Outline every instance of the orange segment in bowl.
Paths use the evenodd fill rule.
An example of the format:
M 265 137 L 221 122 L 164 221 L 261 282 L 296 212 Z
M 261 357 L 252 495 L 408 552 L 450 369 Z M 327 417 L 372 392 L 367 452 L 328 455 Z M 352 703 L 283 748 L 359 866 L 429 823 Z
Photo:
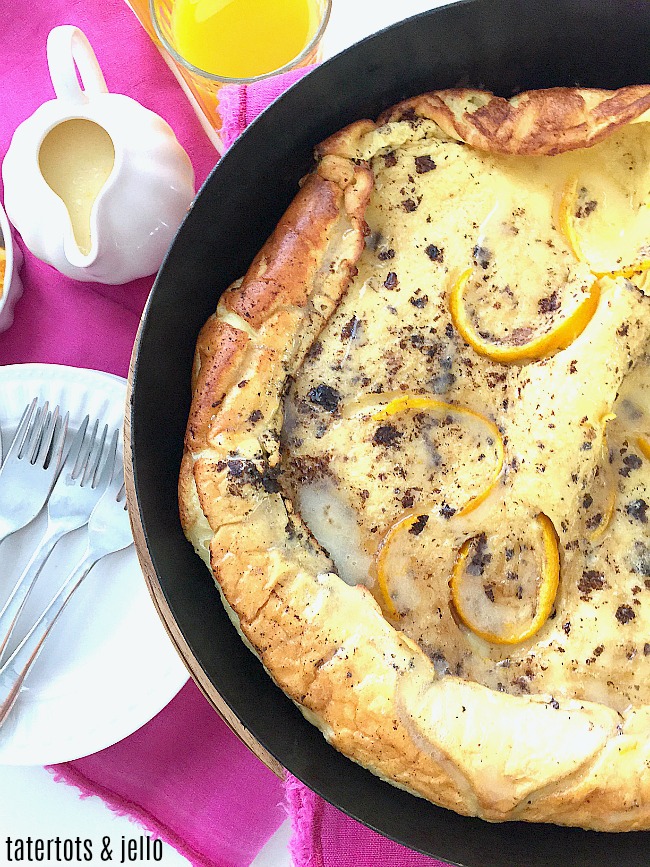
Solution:
M 573 311 L 548 332 L 517 344 L 493 341 L 482 336 L 468 312 L 465 300 L 465 290 L 474 269 L 467 269 L 457 279 L 451 289 L 449 304 L 453 323 L 463 338 L 478 354 L 498 362 L 507 363 L 538 360 L 556 352 L 568 346 L 580 335 L 591 319 L 598 305 L 600 297 L 600 287 L 595 278 L 583 299 Z
M 551 520 L 541 512 L 521 532 L 522 538 L 513 539 L 510 533 L 505 536 L 496 529 L 488 533 L 482 533 L 465 541 L 459 550 L 450 581 L 452 603 L 460 621 L 475 634 L 489 642 L 502 645 L 518 644 L 535 635 L 545 623 L 552 611 L 559 583 L 560 570 L 557 534 Z

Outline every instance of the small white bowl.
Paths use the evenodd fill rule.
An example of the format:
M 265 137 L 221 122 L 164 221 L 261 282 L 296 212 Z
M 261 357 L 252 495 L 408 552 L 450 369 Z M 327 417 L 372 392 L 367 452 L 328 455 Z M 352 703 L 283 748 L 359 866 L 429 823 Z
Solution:
M 2 294 L 0 298 L 0 332 L 4 331 L 12 325 L 14 318 L 14 306 L 23 293 L 23 288 L 19 273 L 23 260 L 23 255 L 21 250 L 14 240 L 11 226 L 3 208 L 0 205 L 0 230 L 2 234 L 0 245 L 4 247 L 6 252 L 6 260 L 4 280 L 2 284 Z

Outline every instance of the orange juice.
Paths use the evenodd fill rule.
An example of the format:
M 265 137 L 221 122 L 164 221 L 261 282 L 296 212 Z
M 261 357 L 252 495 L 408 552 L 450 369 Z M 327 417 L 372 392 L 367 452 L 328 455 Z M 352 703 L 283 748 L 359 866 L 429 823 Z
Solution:
M 171 22 L 174 46 L 180 55 L 191 64 L 209 73 L 228 78 L 249 78 L 265 74 L 280 68 L 299 55 L 315 35 L 320 17 L 319 0 L 174 0 Z

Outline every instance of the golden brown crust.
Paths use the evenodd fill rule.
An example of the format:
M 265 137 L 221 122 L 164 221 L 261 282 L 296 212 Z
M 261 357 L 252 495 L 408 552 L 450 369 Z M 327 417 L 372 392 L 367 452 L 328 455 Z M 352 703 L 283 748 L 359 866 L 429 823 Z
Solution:
M 650 86 L 629 86 L 613 92 L 593 89 L 558 88 L 520 93 L 510 101 L 486 92 L 467 89 L 452 89 L 424 94 L 405 100 L 382 113 L 377 122 L 368 120 L 358 121 L 329 137 L 316 148 L 317 158 L 335 154 L 351 158 L 356 156 L 360 141 L 369 133 L 387 123 L 406 120 L 427 119 L 438 125 L 441 134 L 464 142 L 477 149 L 502 154 L 535 155 L 553 155 L 594 145 L 608 136 L 616 129 L 639 118 L 650 109 Z
M 231 384 L 233 373 L 237 368 L 246 346 L 248 339 L 246 335 L 212 315 L 203 327 L 197 340 L 193 397 L 186 433 L 186 446 L 189 451 L 197 451 L 205 442 L 210 423 L 223 400 Z
M 224 308 L 243 317 L 253 328 L 257 328 L 280 306 L 292 305 L 301 307 L 305 305 L 310 284 L 310 274 L 316 266 L 316 255 L 338 218 L 343 192 L 336 184 L 322 179 L 317 173 L 309 176 L 270 238 L 255 258 L 239 288 L 225 292 L 221 303 Z
M 508 101 L 490 94 L 467 90 L 449 90 L 426 94 L 403 102 L 384 113 L 378 121 L 382 123 L 407 118 L 413 115 L 435 121 L 444 133 L 461 140 L 473 147 L 495 153 L 527 155 L 555 155 L 566 151 L 592 146 L 609 135 L 616 129 L 634 120 L 650 109 L 650 86 L 631 86 L 612 92 L 593 89 L 554 88 L 540 91 L 527 91 Z
M 368 180 L 364 181 L 364 173 L 347 162 L 337 166 L 327 165 L 324 170 L 308 175 L 301 189 L 271 236 L 253 262 L 240 286 L 223 294 L 222 303 L 224 308 L 242 317 L 254 328 L 258 328 L 282 306 L 304 307 L 307 303 L 315 272 L 319 267 L 322 256 L 343 211 L 355 224 L 359 221 L 357 201 L 346 192 L 358 177 L 360 187 L 368 186 Z
M 376 129 L 379 124 L 369 120 L 360 120 L 351 124 L 327 138 L 315 148 L 315 155 L 318 160 L 322 160 L 330 155 L 339 155 L 352 159 L 355 155 L 356 147 L 356 143 L 366 135 Z
M 372 175 L 362 155 L 362 144 L 377 127 L 373 121 L 359 121 L 327 139 L 316 150 L 319 163 L 240 283 L 230 288 L 198 338 L 192 403 L 179 482 L 180 522 L 201 556 L 207 559 L 241 632 L 274 679 L 339 750 L 393 783 L 458 812 L 497 821 L 512 819 L 559 823 L 608 830 L 650 828 L 649 712 L 644 708 L 621 715 L 601 705 L 568 701 L 557 710 L 546 696 L 508 696 L 451 676 L 439 678 L 431 662 L 409 638 L 387 623 L 369 591 L 344 584 L 272 481 L 278 458 L 277 434 L 282 423 L 282 392 L 345 291 L 365 243 L 364 209 L 372 188 Z M 478 91 L 450 90 L 409 99 L 384 113 L 378 123 L 423 119 L 435 122 L 443 134 L 496 153 L 549 154 L 589 146 L 650 109 L 650 87 L 629 87 L 616 92 L 564 89 L 530 92 L 508 101 Z M 522 752 L 519 732 L 532 732 L 533 740 Z M 485 726 L 487 717 L 506 720 L 504 725 Z

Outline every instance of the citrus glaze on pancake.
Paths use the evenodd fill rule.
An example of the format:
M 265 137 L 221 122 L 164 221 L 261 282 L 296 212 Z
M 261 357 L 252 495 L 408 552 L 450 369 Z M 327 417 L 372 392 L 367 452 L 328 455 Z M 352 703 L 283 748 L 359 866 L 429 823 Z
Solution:
M 650 544 L 648 518 L 650 463 L 638 438 L 650 434 L 646 351 L 650 320 L 640 295 L 619 272 L 641 286 L 650 249 L 650 173 L 648 124 L 628 125 L 594 147 L 554 156 L 513 156 L 484 153 L 439 136 L 432 123 L 422 121 L 412 142 L 409 123 L 391 123 L 363 139 L 357 155 L 369 159 L 376 183 L 365 215 L 370 230 L 354 281 L 304 363 L 288 397 L 283 435 L 283 480 L 302 515 L 347 582 L 368 585 L 391 620 L 422 647 L 439 669 L 513 694 L 538 693 L 603 702 L 616 709 L 650 703 Z M 535 518 L 547 515 L 556 535 L 561 581 L 545 601 L 538 597 L 544 578 L 543 530 Z M 465 273 L 464 311 L 481 340 L 478 348 L 467 344 L 450 309 L 450 293 Z M 489 357 L 490 348 L 520 353 L 532 345 L 532 357 L 505 363 Z M 450 583 L 464 544 L 468 571 L 452 599 Z M 575 318 L 566 348 L 554 346 L 553 335 Z M 401 396 L 402 406 L 382 415 L 381 410 Z M 465 508 L 481 491 L 488 495 L 474 509 Z M 545 351 L 536 351 L 535 341 L 550 335 Z M 591 294 L 598 301 L 579 316 Z M 630 343 L 635 367 L 627 370 Z M 534 634 L 525 633 L 538 614 Z

